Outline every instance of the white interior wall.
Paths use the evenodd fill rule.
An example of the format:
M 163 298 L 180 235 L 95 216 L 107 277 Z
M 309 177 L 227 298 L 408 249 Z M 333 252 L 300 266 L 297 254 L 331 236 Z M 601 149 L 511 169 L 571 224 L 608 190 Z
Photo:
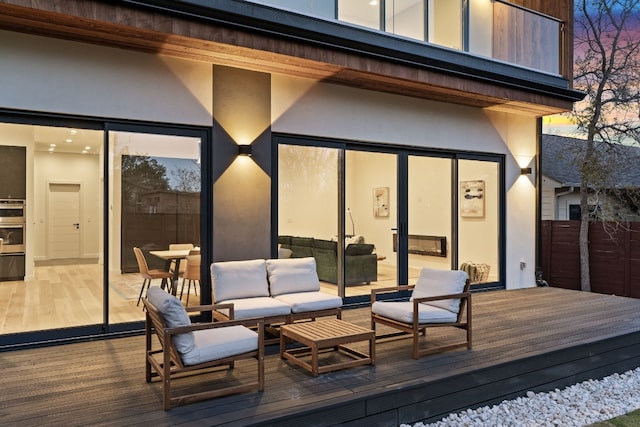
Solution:
M 387 256 L 388 263 L 393 261 L 392 235 L 397 223 L 397 155 L 391 154 L 348 151 L 346 155 L 346 190 L 345 199 L 346 207 L 350 209 L 355 223 L 356 235 L 362 235 L 367 243 L 375 245 L 377 254 Z M 389 187 L 389 217 L 374 217 L 374 188 Z M 348 216 L 345 221 L 346 233 L 351 235 L 351 226 Z
M 462 48 L 462 9 L 460 0 L 428 0 L 429 42 L 437 44 L 442 46 L 459 50 Z
M 34 244 L 33 260 L 43 260 L 48 259 L 46 238 L 47 234 L 47 212 L 48 188 L 50 183 L 64 183 L 81 184 L 81 205 L 80 209 L 81 217 L 81 257 L 98 258 L 101 252 L 99 237 L 101 233 L 101 221 L 102 213 L 99 196 L 102 191 L 100 184 L 100 176 L 101 168 L 99 155 L 88 155 L 63 153 L 61 154 L 37 151 L 34 156 L 34 201 L 34 218 L 31 238 Z

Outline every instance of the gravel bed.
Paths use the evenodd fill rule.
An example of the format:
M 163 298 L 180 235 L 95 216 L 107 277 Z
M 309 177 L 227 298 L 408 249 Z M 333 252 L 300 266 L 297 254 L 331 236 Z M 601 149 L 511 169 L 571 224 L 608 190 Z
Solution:
M 604 421 L 628 413 L 640 407 L 640 367 L 622 374 L 614 374 L 599 380 L 589 380 L 566 388 L 545 393 L 535 393 L 529 390 L 525 396 L 498 404 L 491 407 L 487 406 L 452 414 L 435 423 L 427 424 L 420 422 L 412 425 L 415 427 L 535 427 L 544 426 L 581 427 L 600 421 Z M 400 427 L 411 427 L 407 423 Z

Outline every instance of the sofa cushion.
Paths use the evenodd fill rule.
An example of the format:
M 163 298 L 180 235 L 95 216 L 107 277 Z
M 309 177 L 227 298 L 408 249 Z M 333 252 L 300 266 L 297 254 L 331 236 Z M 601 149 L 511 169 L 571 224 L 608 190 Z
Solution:
M 410 300 L 417 298 L 439 296 L 454 294 L 462 293 L 468 276 L 465 272 L 457 270 L 442 270 L 423 268 L 417 281 Z M 424 303 L 429 305 L 442 308 L 450 311 L 454 313 L 458 313 L 460 308 L 460 299 L 447 299 L 445 300 L 431 301 Z
M 271 259 L 266 261 L 267 267 L 267 275 L 270 286 L 270 296 L 276 296 L 289 293 L 302 292 L 319 291 L 320 285 L 316 269 L 316 263 L 315 259 L 311 257 L 305 258 Z
M 413 302 L 375 301 L 372 306 L 372 313 L 400 321 L 406 323 L 413 323 Z M 420 324 L 431 323 L 448 323 L 457 321 L 457 315 L 449 310 L 425 304 L 418 304 L 418 318 Z
M 342 298 L 318 291 L 316 292 L 304 292 L 283 294 L 275 297 L 278 301 L 281 301 L 290 305 L 292 313 L 300 313 L 320 310 L 324 310 L 338 308 L 342 306 Z
M 210 271 L 211 269 L 212 290 L 214 302 L 218 302 L 241 298 L 264 297 L 269 297 L 269 289 L 266 274 L 266 263 L 264 259 L 257 259 L 255 260 L 216 262 L 211 264 Z
M 151 286 L 147 292 L 147 299 L 161 314 L 165 322 L 167 327 L 171 328 L 191 325 L 191 321 L 187 313 L 180 300 L 157 286 Z M 183 358 L 190 354 L 194 349 L 194 336 L 192 332 L 176 335 L 171 339 L 177 350 Z
M 285 235 L 280 235 L 282 236 L 278 236 L 278 243 L 285 247 L 290 247 L 291 243 L 291 236 Z
M 194 331 L 194 349 L 187 355 L 182 356 L 182 360 L 185 365 L 193 365 L 214 360 L 216 360 L 257 350 L 258 346 L 258 334 L 246 327 L 240 325 Z
M 367 255 L 372 253 L 375 245 L 369 244 L 349 244 L 345 249 L 345 255 L 349 256 L 360 255 Z
M 335 252 L 337 247 L 337 242 L 335 241 L 319 239 L 314 239 L 313 244 L 313 248 L 316 249 L 323 249 Z
M 234 305 L 234 319 L 245 319 L 255 317 L 261 317 L 284 316 L 290 314 L 291 310 L 289 305 L 283 302 L 270 297 L 257 297 L 253 298 L 245 298 L 220 301 L 220 303 L 230 303 Z M 223 309 L 219 311 L 228 316 L 228 310 Z

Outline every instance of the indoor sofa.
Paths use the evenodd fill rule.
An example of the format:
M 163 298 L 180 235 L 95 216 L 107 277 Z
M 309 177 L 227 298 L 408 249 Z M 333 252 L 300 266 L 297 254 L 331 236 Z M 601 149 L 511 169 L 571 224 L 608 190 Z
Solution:
M 279 236 L 278 241 L 281 248 L 290 249 L 292 258 L 312 257 L 316 260 L 318 278 L 322 281 L 337 284 L 337 241 L 328 240 L 305 237 Z M 349 243 L 345 249 L 345 268 L 346 284 L 370 283 L 377 280 L 377 255 L 373 253 L 374 245 L 363 243 Z

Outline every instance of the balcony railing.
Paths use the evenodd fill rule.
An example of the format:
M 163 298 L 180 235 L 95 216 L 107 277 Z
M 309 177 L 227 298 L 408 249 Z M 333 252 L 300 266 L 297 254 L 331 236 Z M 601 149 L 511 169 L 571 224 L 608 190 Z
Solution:
M 561 20 L 500 0 L 314 0 L 245 0 L 329 20 L 335 20 L 396 35 L 479 55 L 549 73 L 558 75 L 562 73 L 562 33 L 564 24 Z

